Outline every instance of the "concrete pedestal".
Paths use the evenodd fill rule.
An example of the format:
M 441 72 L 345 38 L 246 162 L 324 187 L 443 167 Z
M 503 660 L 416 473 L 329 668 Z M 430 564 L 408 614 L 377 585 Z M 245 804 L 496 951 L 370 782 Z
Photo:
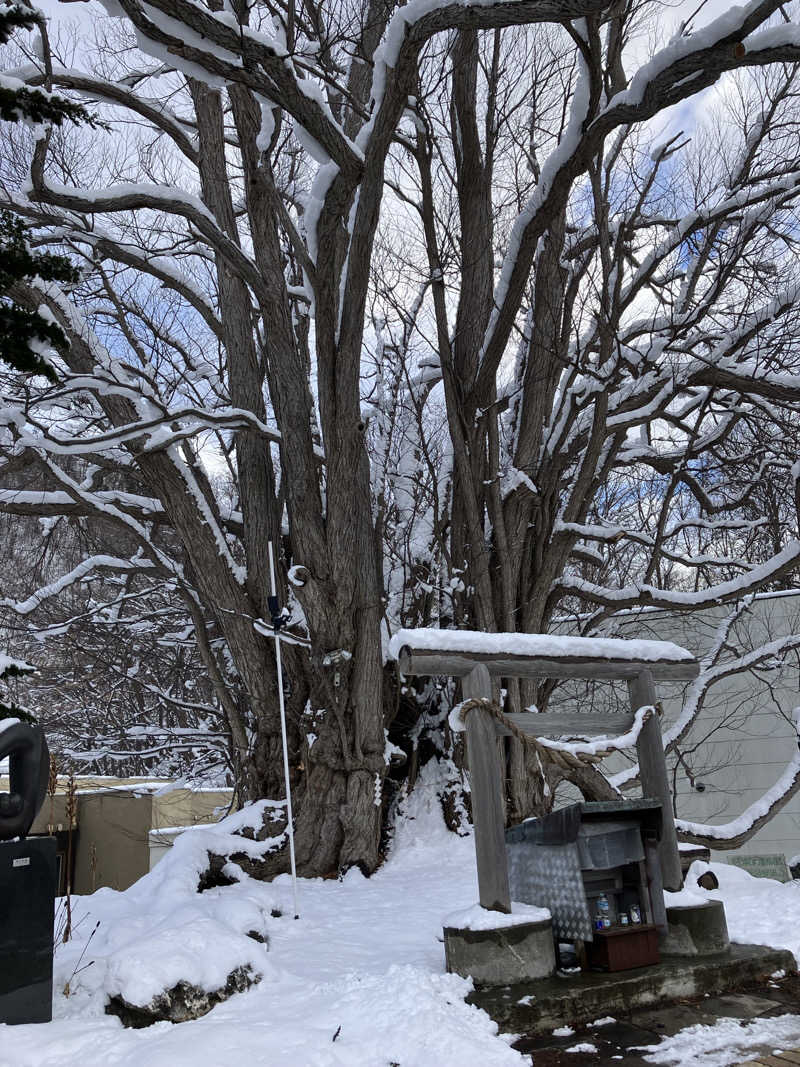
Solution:
M 552 976 L 555 971 L 555 954 L 551 919 L 546 919 L 497 928 L 478 930 L 444 927 L 445 958 L 448 972 L 472 978 L 476 986 L 506 985 Z
M 660 938 L 660 950 L 662 955 L 683 956 L 703 956 L 716 955 L 727 951 L 730 945 L 724 909 L 722 901 L 709 901 L 695 905 L 667 907 L 666 911 L 668 926 L 668 933 Z

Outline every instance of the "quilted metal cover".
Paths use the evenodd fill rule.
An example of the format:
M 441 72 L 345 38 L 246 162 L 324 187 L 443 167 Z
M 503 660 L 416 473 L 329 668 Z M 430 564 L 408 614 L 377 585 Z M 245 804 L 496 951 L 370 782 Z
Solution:
M 551 912 L 554 934 L 561 941 L 592 940 L 593 930 L 584 887 L 577 842 L 549 845 L 534 845 L 524 841 L 507 841 L 510 890 L 512 900 L 548 908 Z

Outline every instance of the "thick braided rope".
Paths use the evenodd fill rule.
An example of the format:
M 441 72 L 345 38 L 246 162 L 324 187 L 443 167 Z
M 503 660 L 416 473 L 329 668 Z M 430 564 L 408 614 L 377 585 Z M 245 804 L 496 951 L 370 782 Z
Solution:
M 459 718 L 465 723 L 467 713 L 477 707 L 489 712 L 513 736 L 524 745 L 537 753 L 540 759 L 546 759 L 565 770 L 588 764 L 592 765 L 599 762 L 615 749 L 610 749 L 594 753 L 575 753 L 542 744 L 537 738 L 525 733 L 507 717 L 497 704 L 486 698 L 468 698 L 458 706 Z

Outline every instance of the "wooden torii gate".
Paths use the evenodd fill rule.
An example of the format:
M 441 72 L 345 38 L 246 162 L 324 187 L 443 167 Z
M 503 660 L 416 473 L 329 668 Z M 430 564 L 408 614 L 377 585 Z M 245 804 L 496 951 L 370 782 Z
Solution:
M 407 676 L 449 676 L 461 679 L 463 697 L 492 699 L 493 678 L 627 680 L 632 714 L 557 714 L 526 712 L 507 716 L 522 733 L 537 737 L 620 735 L 632 730 L 636 709 L 657 704 L 655 681 L 689 681 L 699 674 L 699 664 L 691 653 L 672 642 L 572 637 L 556 635 L 489 634 L 471 631 L 421 629 L 398 631 L 390 645 L 390 655 L 397 660 L 400 672 Z M 488 711 L 475 706 L 466 718 L 467 741 L 480 902 L 484 908 L 506 912 L 511 911 L 503 809 L 503 769 L 498 738 L 510 732 Z M 642 727 L 636 745 L 643 796 L 661 801 L 663 825 L 659 853 L 664 888 L 680 890 L 682 878 L 667 768 L 658 715 L 651 715 Z

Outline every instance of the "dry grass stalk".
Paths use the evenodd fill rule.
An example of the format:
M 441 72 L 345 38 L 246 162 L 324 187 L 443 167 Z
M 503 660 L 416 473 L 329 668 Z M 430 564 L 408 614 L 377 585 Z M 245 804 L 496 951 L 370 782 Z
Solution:
M 71 938 L 72 929 L 71 890 L 73 843 L 73 831 L 76 824 L 77 810 L 76 787 L 74 775 L 71 771 L 68 778 L 66 798 L 66 813 L 68 838 L 67 843 L 66 870 L 66 922 L 63 935 L 63 941 L 66 942 Z
M 57 786 L 57 766 L 55 754 L 51 752 L 49 759 L 49 771 L 47 791 L 50 799 L 50 817 L 48 831 L 53 834 L 55 828 L 54 801 Z

